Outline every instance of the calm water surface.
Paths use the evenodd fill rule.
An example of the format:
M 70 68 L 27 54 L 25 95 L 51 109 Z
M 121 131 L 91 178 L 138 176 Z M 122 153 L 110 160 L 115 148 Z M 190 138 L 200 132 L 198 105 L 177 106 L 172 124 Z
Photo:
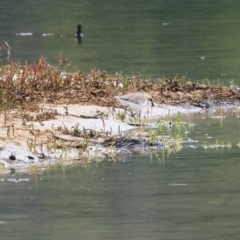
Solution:
M 11 60 L 18 61 L 36 62 L 41 55 L 46 56 L 51 63 L 57 64 L 57 57 L 60 51 L 72 61 L 71 70 L 81 69 L 86 72 L 95 67 L 112 73 L 123 71 L 123 74 L 129 75 L 139 71 L 146 77 L 158 78 L 164 76 L 180 75 L 185 74 L 193 80 L 208 77 L 213 80 L 219 79 L 227 84 L 232 79 L 240 85 L 239 61 L 240 57 L 240 48 L 239 41 L 240 35 L 239 26 L 240 2 L 231 0 L 201 0 L 197 1 L 187 0 L 153 0 L 149 1 L 135 0 L 129 1 L 125 0 L 117 1 L 105 0 L 99 1 L 93 0 L 73 1 L 55 0 L 24 0 L 20 1 L 12 0 L 2 0 L 0 7 L 0 40 L 7 40 L 12 48 Z M 84 35 L 82 46 L 78 45 L 74 36 L 77 22 L 82 22 Z M 16 33 L 23 33 L 30 32 L 34 35 L 27 37 L 16 36 Z M 43 33 L 53 33 L 53 36 L 43 37 Z
M 222 120 L 195 116 L 190 120 L 197 124 L 189 133 L 189 138 L 200 141 L 187 145 L 179 152 L 168 155 L 160 152 L 151 159 L 147 156 L 132 156 L 117 162 L 106 161 L 72 169 L 55 168 L 36 175 L 20 174 L 0 176 L 6 179 L 0 183 L 0 239 L 42 239 L 46 240 L 73 239 L 216 239 L 239 239 L 240 203 L 240 181 L 239 148 L 236 144 L 240 142 L 239 119 L 237 113 Z M 0 40 L 6 40 L 12 47 L 11 61 L 34 62 L 43 54 L 53 64 L 57 63 L 57 55 L 61 52 L 72 61 L 71 70 L 79 69 L 88 72 L 94 67 L 113 73 L 120 71 L 127 75 L 140 71 L 146 77 L 157 78 L 175 73 L 186 74 L 193 80 L 200 79 L 206 76 L 214 80 L 219 79 L 227 84 L 232 79 L 240 85 L 239 60 L 240 55 L 239 34 L 239 20 L 240 2 L 229 0 L 207 0 L 193 1 L 187 0 L 117 1 L 103 0 L 73 1 L 54 0 L 50 1 L 42 0 L 2 0 L 0 6 Z M 74 36 L 76 25 L 79 21 L 83 24 L 83 43 L 78 45 Z M 199 146 L 220 143 L 227 144 L 232 143 L 232 148 L 205 150 Z M 27 182 L 14 183 L 6 180 L 18 177 L 31 179 Z M 33 36 L 25 37 L 15 35 L 22 32 L 32 32 Z M 53 33 L 53 36 L 43 37 L 42 33 Z
M 189 134 L 189 138 L 199 141 L 192 144 L 195 148 L 191 147 L 188 142 L 181 151 L 164 156 L 162 152 L 153 155 L 152 160 L 147 156 L 131 156 L 116 162 L 106 160 L 100 163 L 92 163 L 85 167 L 67 168 L 57 168 L 34 175 L 24 174 L 6 175 L 2 176 L 5 180 L 0 185 L 0 225 L 1 239 L 70 239 L 195 239 L 238 239 L 240 232 L 239 228 L 240 214 L 240 172 L 239 156 L 240 150 L 236 144 L 240 142 L 239 118 L 238 114 L 233 114 L 222 121 L 210 118 L 202 119 L 198 116 L 194 116 L 191 120 L 197 124 Z M 223 148 L 204 150 L 201 146 L 205 144 L 213 144 L 217 142 L 232 143 L 232 148 Z M 15 177 L 30 178 L 28 182 L 11 183 L 6 180 Z

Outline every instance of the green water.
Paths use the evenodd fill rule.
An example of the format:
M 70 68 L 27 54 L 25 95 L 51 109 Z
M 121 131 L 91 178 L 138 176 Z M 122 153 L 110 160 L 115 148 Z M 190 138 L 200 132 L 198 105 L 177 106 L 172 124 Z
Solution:
M 123 156 L 115 162 L 106 160 L 100 163 L 92 163 L 85 167 L 81 166 L 74 168 L 57 168 L 34 175 L 16 173 L 13 177 L 9 174 L 0 176 L 5 179 L 0 182 L 0 239 L 42 239 L 46 240 L 71 239 L 213 239 L 239 239 L 240 204 L 239 199 L 239 144 L 240 138 L 238 113 L 231 113 L 223 120 L 193 116 L 185 119 L 196 124 L 189 132 L 188 137 L 199 142 L 186 143 L 181 151 L 169 154 L 160 151 L 152 155 L 152 159 L 148 156 Z M 18 1 L 2 0 L 0 6 L 0 40 L 6 40 L 12 46 L 11 61 L 36 61 L 42 54 L 52 63 L 57 63 L 57 55 L 61 52 L 72 61 L 71 70 L 80 69 L 87 72 L 94 67 L 113 73 L 123 70 L 123 74 L 132 74 L 139 71 L 146 77 L 157 78 L 175 73 L 186 74 L 193 80 L 208 77 L 214 80 L 219 79 L 227 84 L 231 79 L 240 84 L 238 62 L 240 54 L 239 36 L 239 10 L 240 2 L 228 0 L 209 0 L 192 1 L 188 0 L 116 1 L 105 0 L 99 1 L 28 0 Z M 82 45 L 78 45 L 74 36 L 77 22 L 82 22 L 84 35 Z M 30 178 L 29 182 L 9 183 L 8 178 Z M 231 148 L 223 147 L 205 150 L 202 146 L 212 146 L 216 144 L 226 145 L 229 141 Z M 21 32 L 32 32 L 34 36 L 28 37 L 15 36 Z M 42 33 L 54 33 L 54 36 L 42 37 Z
M 160 78 L 166 76 L 187 74 L 192 80 L 201 79 L 208 77 L 213 80 L 219 79 L 227 84 L 232 78 L 238 85 L 240 81 L 239 67 L 240 47 L 239 43 L 240 35 L 239 29 L 240 21 L 239 17 L 240 2 L 229 0 L 201 0 L 197 1 L 187 0 L 160 0 L 144 1 L 136 0 L 131 1 L 124 0 L 118 1 L 104 0 L 100 1 L 92 0 L 87 1 L 39 0 L 29 0 L 17 1 L 2 0 L 0 8 L 0 40 L 7 40 L 12 48 L 11 60 L 17 60 L 33 62 L 38 60 L 41 55 L 46 56 L 51 63 L 57 64 L 57 57 L 60 51 L 73 62 L 70 69 L 75 70 L 80 69 L 86 72 L 95 67 L 111 73 L 122 71 L 126 76 L 140 71 L 144 77 Z M 81 46 L 78 45 L 74 36 L 77 22 L 82 22 L 84 35 Z M 33 32 L 33 37 L 22 37 L 14 35 L 21 32 Z M 54 33 L 54 36 L 42 37 L 42 33 Z
M 240 170 L 239 157 L 240 149 L 237 145 L 240 140 L 240 131 L 238 127 L 239 117 L 237 113 L 225 114 L 226 118 L 222 120 L 211 118 L 211 114 L 202 119 L 202 115 L 191 116 L 191 122 L 197 123 L 187 136 L 196 142 L 192 144 L 186 143 L 181 151 L 169 154 L 159 151 L 153 154 L 151 159 L 148 155 L 142 156 L 134 155 L 130 157 L 121 157 L 115 162 L 107 160 L 97 163 L 91 163 L 72 168 L 59 167 L 50 169 L 33 175 L 17 173 L 13 175 L 3 175 L 4 181 L 0 182 L 0 230 L 2 239 L 76 239 L 199 239 L 239 239 L 240 199 Z M 205 144 L 209 146 L 217 142 L 225 145 L 229 142 L 233 147 L 220 147 L 206 150 L 201 146 Z M 28 182 L 13 183 L 7 180 L 15 177 L 30 178 Z

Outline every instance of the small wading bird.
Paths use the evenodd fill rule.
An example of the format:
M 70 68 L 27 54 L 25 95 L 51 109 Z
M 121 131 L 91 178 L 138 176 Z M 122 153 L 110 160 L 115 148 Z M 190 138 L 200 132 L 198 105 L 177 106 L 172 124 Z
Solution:
M 148 94 L 147 93 L 143 93 L 137 92 L 139 93 L 131 93 L 120 96 L 115 96 L 116 99 L 125 107 L 130 109 L 134 111 L 138 111 L 141 110 L 149 105 L 149 102 L 152 108 L 154 105 L 152 97 Z
M 81 44 L 83 34 L 82 33 L 82 25 L 79 23 L 77 26 L 76 32 L 75 35 L 77 39 L 79 44 Z

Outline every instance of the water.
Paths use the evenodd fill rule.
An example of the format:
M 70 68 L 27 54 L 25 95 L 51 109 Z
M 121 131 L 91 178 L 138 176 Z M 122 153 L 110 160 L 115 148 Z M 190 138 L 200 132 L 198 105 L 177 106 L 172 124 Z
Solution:
M 0 235 L 2 239 L 94 239 L 238 239 L 240 214 L 239 197 L 239 149 L 237 145 L 240 140 L 238 112 L 221 119 L 201 119 L 202 115 L 186 118 L 198 124 L 189 132 L 189 138 L 200 141 L 186 144 L 180 152 L 172 153 L 168 156 L 166 151 L 153 154 L 152 159 L 147 156 L 131 156 L 116 162 L 106 160 L 102 162 L 74 168 L 56 168 L 36 174 L 27 174 L 3 175 L 4 181 L 0 182 Z M 93 66 L 112 73 L 123 70 L 123 74 L 129 75 L 139 71 L 146 77 L 160 78 L 164 75 L 186 74 L 193 80 L 208 77 L 214 80 L 218 78 L 226 84 L 233 78 L 235 84 L 239 84 L 239 6 L 240 2 L 227 0 L 197 1 L 183 0 L 121 1 L 115 2 L 107 0 L 97 1 L 58 1 L 2 0 L 0 7 L 0 40 L 6 40 L 12 47 L 11 61 L 34 62 L 42 55 L 55 65 L 60 51 L 72 61 L 71 70 L 80 69 L 88 73 Z M 84 35 L 82 44 L 78 45 L 74 36 L 77 22 L 82 22 Z M 7 181 L 18 177 L 31 180 L 18 183 Z M 216 143 L 225 146 L 206 150 L 202 146 L 214 146 Z M 15 36 L 22 32 L 33 32 L 32 36 Z M 44 37 L 42 33 L 54 33 L 54 35 Z
M 222 0 L 203 0 L 199 1 L 183 0 L 173 0 L 131 1 L 123 0 L 115 2 L 108 0 L 72 1 L 54 0 L 50 1 L 42 0 L 38 1 L 30 0 L 16 1 L 2 0 L 0 8 L 0 26 L 1 32 L 0 39 L 8 41 L 12 48 L 11 60 L 16 61 L 21 60 L 30 62 L 37 61 L 41 55 L 46 56 L 51 63 L 56 64 L 59 51 L 72 62 L 70 70 L 80 69 L 86 72 L 95 67 L 108 72 L 114 73 L 122 71 L 124 75 L 129 75 L 140 71 L 144 77 L 160 78 L 164 76 L 181 75 L 185 74 L 193 80 L 200 79 L 207 77 L 213 80 L 219 79 L 227 84 L 232 78 L 236 84 L 240 83 L 238 62 L 240 54 L 239 40 L 239 11 L 240 3 L 236 1 Z M 77 22 L 82 22 L 84 35 L 82 46 L 78 45 L 74 35 Z M 23 32 L 32 32 L 33 36 L 23 37 L 14 35 Z M 43 33 L 53 33 L 53 36 L 43 37 Z
M 208 114 L 204 120 L 201 115 L 193 116 L 191 120 L 197 124 L 189 133 L 189 138 L 199 141 L 191 144 L 198 148 L 192 148 L 188 142 L 181 151 L 169 155 L 160 151 L 152 156 L 130 156 L 116 162 L 106 160 L 99 163 L 92 163 L 72 168 L 58 167 L 36 174 L 25 174 L 5 175 L 0 185 L 0 229 L 2 239 L 67 239 L 120 239 L 238 239 L 239 235 L 240 205 L 238 200 L 240 196 L 239 154 L 240 150 L 238 146 L 240 131 L 237 127 L 239 117 L 236 113 L 227 115 L 222 121 L 218 119 L 212 119 Z M 203 144 L 212 145 L 217 142 L 225 144 L 230 141 L 232 147 L 219 148 L 204 150 Z M 17 183 L 6 181 L 8 179 L 17 177 L 31 179 Z

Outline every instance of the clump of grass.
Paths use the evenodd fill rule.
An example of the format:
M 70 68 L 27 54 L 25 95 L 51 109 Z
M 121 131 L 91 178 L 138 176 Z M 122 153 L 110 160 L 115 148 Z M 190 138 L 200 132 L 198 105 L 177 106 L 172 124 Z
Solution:
M 55 119 L 58 114 L 57 110 L 50 110 L 48 111 L 37 113 L 33 115 L 33 114 L 28 112 L 24 113 L 21 115 L 22 119 L 23 122 L 25 123 L 31 121 L 35 121 L 40 122 L 45 121 L 51 119 Z
M 144 80 L 140 72 L 132 76 L 125 76 L 121 73 L 111 74 L 93 68 L 89 74 L 80 71 L 72 73 L 66 71 L 66 67 L 69 66 L 69 61 L 60 54 L 58 58 L 58 66 L 49 65 L 45 57 L 41 57 L 37 63 L 33 64 L 27 64 L 11 63 L 0 67 L 0 111 L 21 107 L 27 108 L 34 104 L 42 102 L 68 104 L 86 104 L 84 103 L 106 106 L 117 106 L 117 102 L 114 96 L 132 92 L 146 92 L 151 94 L 155 102 L 162 103 L 174 103 L 176 104 L 186 102 L 198 106 L 204 106 L 209 105 L 209 100 L 221 99 L 225 96 L 233 98 L 238 99 L 239 96 L 230 88 L 223 88 L 218 80 L 217 86 L 213 86 L 208 79 L 204 79 L 202 84 L 195 82 L 190 82 L 186 76 L 169 78 L 164 78 L 160 81 L 152 79 Z M 211 87 L 215 90 L 211 92 Z
M 9 61 L 10 59 L 11 52 L 11 48 L 7 41 L 3 40 L 4 41 L 0 42 L 0 64 L 1 62 L 1 61 L 3 57 L 3 56 L 2 52 L 6 52 L 7 56 L 6 55 L 6 60 Z

